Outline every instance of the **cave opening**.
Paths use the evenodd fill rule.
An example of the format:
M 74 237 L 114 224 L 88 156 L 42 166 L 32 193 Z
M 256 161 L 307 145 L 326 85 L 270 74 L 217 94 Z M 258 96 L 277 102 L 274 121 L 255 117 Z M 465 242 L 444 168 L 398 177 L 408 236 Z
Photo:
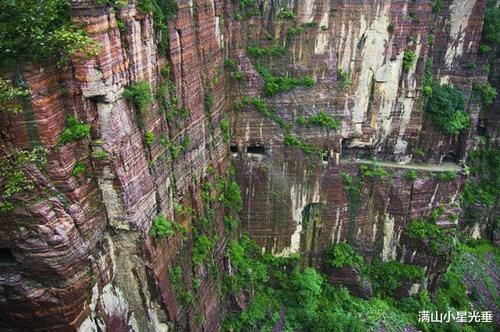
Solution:
M 370 158 L 371 156 L 371 147 L 369 146 L 363 145 L 353 146 L 352 144 L 352 140 L 348 139 L 344 139 L 343 141 L 342 139 L 342 152 L 341 154 L 343 158 Z
M 326 152 L 325 150 L 322 154 L 322 161 L 327 163 L 329 160 L 329 154 L 330 156 L 328 149 Z
M 247 149 L 247 153 L 252 154 L 257 154 L 264 155 L 266 152 L 265 148 L 262 146 L 258 145 L 254 145 L 252 146 L 248 146 Z
M 233 153 L 238 153 L 239 151 L 238 146 L 236 145 L 230 145 L 230 152 Z
M 17 263 L 17 262 L 12 252 L 9 248 L 0 248 L 0 265 L 13 265 Z
M 456 153 L 454 152 L 450 152 L 442 158 L 442 162 L 457 163 L 458 163 L 458 157 Z
M 485 136 L 487 133 L 487 124 L 485 119 L 482 119 L 478 121 L 478 126 L 477 124 L 476 132 L 478 136 Z

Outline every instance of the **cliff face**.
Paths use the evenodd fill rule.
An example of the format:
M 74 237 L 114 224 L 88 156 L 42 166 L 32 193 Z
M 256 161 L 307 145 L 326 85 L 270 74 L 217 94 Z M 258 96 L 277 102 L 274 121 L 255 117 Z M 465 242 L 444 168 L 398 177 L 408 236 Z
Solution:
M 271 3 L 265 3 L 261 9 L 264 13 L 241 28 L 234 54 L 241 64 L 241 69 L 247 77 L 255 77 L 255 72 L 241 44 L 269 46 L 275 44 L 283 45 L 289 52 L 283 58 L 266 61 L 267 66 L 295 76 L 310 74 L 317 82 L 314 87 L 281 94 L 268 101 L 269 106 L 282 118 L 292 123 L 303 117 L 311 116 L 322 110 L 341 122 L 341 129 L 336 131 L 296 126 L 293 133 L 324 151 L 323 162 L 283 143 L 285 131 L 250 107 L 234 115 L 233 157 L 239 171 L 239 180 L 243 184 L 245 208 L 241 216 L 244 227 L 267 249 L 276 253 L 312 251 L 312 255 L 318 254 L 328 242 L 354 241 L 368 255 L 381 253 L 385 257 L 395 256 L 402 228 L 411 219 L 427 215 L 439 206 L 445 206 L 447 211 L 453 211 L 460 188 L 460 176 L 451 182 L 440 182 L 429 175 L 447 169 L 436 167 L 412 168 L 421 173 L 417 181 L 407 181 L 395 162 L 390 179 L 365 183 L 361 202 L 355 208 L 346 195 L 341 174 L 352 172 L 355 157 L 373 158 L 409 162 L 409 168 L 425 154 L 427 160 L 432 162 L 464 160 L 473 143 L 480 106 L 471 96 L 473 82 L 485 81 L 485 72 L 480 69 L 464 69 L 469 62 L 474 63 L 481 34 L 482 18 L 485 3 L 481 1 L 448 1 L 438 15 L 432 13 L 432 4 L 428 2 L 409 3 L 404 1 L 348 2 L 307 1 L 295 6 L 293 2 L 281 4 L 297 13 L 296 24 L 310 23 L 303 32 L 292 38 L 285 36 L 292 23 L 276 17 L 279 12 Z M 450 83 L 465 92 L 472 121 L 469 132 L 456 137 L 441 134 L 426 117 L 422 108 L 424 96 L 422 91 L 427 62 L 432 64 L 432 74 L 443 83 Z M 250 79 L 239 91 L 255 96 L 263 84 Z M 309 208 L 320 205 L 318 224 L 305 226 Z M 405 53 L 415 53 L 415 65 L 404 69 Z M 348 74 L 349 86 L 341 86 L 341 71 Z M 248 153 L 255 145 L 264 147 L 260 154 Z M 305 242 L 310 227 L 314 227 L 316 234 Z M 266 40 L 267 33 L 275 37 L 273 41 Z
M 158 54 L 152 18 L 138 12 L 133 2 L 115 14 L 110 7 L 96 5 L 94 1 L 73 1 L 73 19 L 77 22 L 85 22 L 87 31 L 101 47 L 98 56 L 89 60 L 73 58 L 70 66 L 61 71 L 52 64 L 22 67 L 19 76 L 31 90 L 31 106 L 18 115 L 2 114 L 2 147 L 28 148 L 40 144 L 48 150 L 46 169 L 29 169 L 29 177 L 35 181 L 35 189 L 25 198 L 25 203 L 8 215 L 2 215 L 0 224 L 1 248 L 7 248 L 15 260 L 2 272 L 1 323 L 4 328 L 32 327 L 35 320 L 39 329 L 69 330 L 80 327 L 86 331 L 106 327 L 110 330 L 166 330 L 168 321 L 192 321 L 177 300 L 169 276 L 169 265 L 183 265 L 190 271 L 190 260 L 182 258 L 181 252 L 192 249 L 192 240 L 183 241 L 182 235 L 155 243 L 148 234 L 153 218 L 160 212 L 174 220 L 174 203 L 194 207 L 196 215 L 201 212 L 194 199 L 199 199 L 200 191 L 195 181 L 203 179 L 210 164 L 220 174 L 224 173 L 228 162 L 218 123 L 226 105 L 222 79 L 216 81 L 223 60 L 215 29 L 216 14 L 221 12 L 222 3 L 206 2 L 195 8 L 186 3 L 180 5 L 179 13 L 170 26 L 171 79 L 176 85 L 175 93 L 180 108 L 189 108 L 189 117 L 168 125 L 164 112 L 175 110 L 162 110 L 156 100 L 146 114 L 141 114 L 122 97 L 124 87 L 134 82 L 150 82 L 154 93 L 164 80 L 159 73 L 168 60 Z M 91 125 L 91 139 L 62 145 L 56 143 L 64 128 L 68 113 Z M 216 285 L 203 281 L 200 292 L 200 311 L 209 317 L 206 325 L 209 330 L 217 314 L 212 308 L 217 304 Z M 189 143 L 174 161 L 168 149 L 160 144 L 160 137 L 178 144 L 189 139 Z M 205 85 L 213 91 L 214 103 L 207 114 L 204 110 Z M 85 172 L 76 176 L 71 172 L 78 162 L 85 164 Z M 156 138 L 150 146 L 145 145 L 144 134 L 151 131 Z M 176 214 L 175 219 L 190 230 L 190 220 Z M 126 27 L 119 30 L 118 21 Z
M 20 114 L 1 113 L 1 150 L 26 149 L 41 145 L 48 150 L 46 168 L 27 167 L 26 172 L 35 189 L 17 198 L 20 203 L 14 211 L 0 214 L 0 247 L 2 251 L 0 327 L 7 330 L 32 328 L 36 319 L 38 330 L 167 330 L 175 325 L 180 329 L 217 331 L 221 314 L 220 271 L 225 269 L 223 258 L 229 232 L 224 232 L 224 215 L 231 212 L 218 200 L 204 199 L 205 188 L 227 180 L 229 163 L 233 162 L 243 198 L 240 227 L 268 251 L 278 254 L 303 252 L 306 263 L 314 263 L 327 244 L 350 240 L 368 257 L 396 258 L 428 267 L 428 281 L 432 287 L 447 262 L 426 253 L 400 235 L 410 219 L 426 216 L 441 205 L 448 211 L 437 220 L 444 228 L 457 226 L 451 215 L 461 213 L 457 200 L 463 177 L 441 182 L 431 174 L 460 169 L 458 165 L 415 166 L 418 149 L 432 162 L 464 160 L 473 145 L 480 106 L 471 96 L 473 82 L 486 81 L 482 68 L 468 69 L 467 64 L 476 61 L 485 1 L 446 0 L 441 11 L 433 15 L 430 1 L 261 1 L 255 7 L 258 15 L 243 18 L 234 16 L 242 10 L 231 1 L 180 1 L 178 12 L 168 25 L 169 56 L 159 54 L 152 16 L 138 12 L 135 0 L 116 13 L 109 7 L 90 0 L 72 1 L 72 20 L 85 23 L 87 32 L 101 46 L 98 56 L 90 59 L 72 58 L 70 65 L 62 69 L 51 63 L 21 66 L 14 78 L 31 88 L 31 96 Z M 300 88 L 265 99 L 267 104 L 282 120 L 292 123 L 323 110 L 342 123 L 339 131 L 296 126 L 293 135 L 324 152 L 322 158 L 284 144 L 285 130 L 247 104 L 239 111 L 230 112 L 242 96 L 258 97 L 264 84 L 257 70 L 257 59 L 247 56 L 247 46 L 263 47 L 280 46 L 287 50 L 282 57 L 264 57 L 259 63 L 283 74 L 312 76 L 316 82 L 312 88 Z M 463 90 L 473 122 L 468 132 L 457 137 L 445 136 L 435 129 L 422 110 L 424 71 L 432 56 L 432 75 Z M 388 178 L 364 180 L 357 203 L 349 197 L 342 174 L 357 175 L 359 156 L 385 159 Z M 156 97 L 145 113 L 123 98 L 124 88 L 135 82 L 148 82 Z M 208 232 L 213 239 L 211 264 L 193 264 L 191 257 L 202 227 L 199 220 L 211 221 Z M 69 114 L 91 126 L 90 138 L 62 145 L 57 143 Z M 163 214 L 187 230 L 164 240 L 149 236 L 154 217 Z M 241 82 L 224 73 L 223 60 L 232 58 L 244 78 Z M 231 129 L 230 152 L 220 123 L 226 112 Z M 416 61 L 408 70 L 404 68 L 404 52 L 414 52 Z M 283 7 L 296 13 L 294 22 L 278 17 Z M 415 182 L 404 177 L 409 168 L 420 172 Z M 176 85 L 165 96 L 158 93 L 170 82 Z M 166 99 L 177 99 L 176 107 L 163 107 Z M 75 165 L 85 164 L 85 172 L 75 175 Z M 306 27 L 292 36 L 288 31 L 302 24 Z M 351 84 L 340 85 L 343 74 Z M 398 161 L 410 162 L 408 168 L 398 165 Z M 171 146 L 184 147 L 173 154 Z M 180 116 L 180 110 L 187 110 L 188 115 Z

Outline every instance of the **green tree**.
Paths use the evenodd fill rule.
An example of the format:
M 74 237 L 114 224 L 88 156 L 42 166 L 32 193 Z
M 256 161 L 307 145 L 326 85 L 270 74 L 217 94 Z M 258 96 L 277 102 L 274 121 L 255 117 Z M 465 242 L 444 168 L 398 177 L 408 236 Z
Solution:
M 0 59 L 2 67 L 9 67 L 17 62 L 38 62 L 53 58 L 58 59 L 61 64 L 71 56 L 78 54 L 85 56 L 91 56 L 97 54 L 96 44 L 88 37 L 82 29 L 72 24 L 70 17 L 70 0 L 2 0 L 0 4 Z
M 446 134 L 456 135 L 467 129 L 470 124 L 470 115 L 464 111 L 465 107 L 465 99 L 463 93 L 459 90 L 449 85 L 441 85 L 435 84 L 432 89 L 432 94 L 428 104 L 428 111 L 434 124 Z

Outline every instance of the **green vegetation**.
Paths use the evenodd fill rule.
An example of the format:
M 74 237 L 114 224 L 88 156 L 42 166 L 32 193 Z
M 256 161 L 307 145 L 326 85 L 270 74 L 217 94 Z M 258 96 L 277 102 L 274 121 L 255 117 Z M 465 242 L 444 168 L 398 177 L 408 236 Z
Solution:
M 146 131 L 144 134 L 144 140 L 146 145 L 150 148 L 154 142 L 156 138 L 154 133 L 150 131 Z
M 354 207 L 359 207 L 360 203 L 361 205 L 362 192 L 364 184 L 362 180 L 358 177 L 353 177 L 348 174 L 342 174 L 344 189 L 348 196 L 349 201 L 351 205 L 351 211 L 354 210 Z
M 435 178 L 439 180 L 440 181 L 451 181 L 455 180 L 456 176 L 457 176 L 456 172 L 452 171 L 447 171 L 443 172 L 440 172 L 435 174 Z
M 280 12 L 279 13 L 277 17 L 280 19 L 285 20 L 291 21 L 295 20 L 296 16 L 292 11 L 284 9 Z
M 86 138 L 90 133 L 91 126 L 90 125 L 77 120 L 74 116 L 69 115 L 66 120 L 66 127 L 58 139 L 58 144 L 65 144 Z
M 244 104 L 250 104 L 254 106 L 263 116 L 269 119 L 279 125 L 281 128 L 288 129 L 290 128 L 290 124 L 289 124 L 282 118 L 272 110 L 267 105 L 266 101 L 260 98 L 254 98 L 250 99 L 248 98 L 244 98 L 242 102 Z
M 137 109 L 141 111 L 146 111 L 151 104 L 153 100 L 151 93 L 151 86 L 149 82 L 137 82 L 126 86 L 123 93 L 123 97 L 128 101 L 132 102 Z
M 167 55 L 169 47 L 168 42 L 169 31 L 168 30 L 168 22 L 173 16 L 177 14 L 178 9 L 177 0 L 139 0 L 137 3 L 137 8 L 139 12 L 146 14 L 152 14 L 153 18 L 154 26 L 158 36 L 159 40 L 158 49 L 162 55 Z
M 226 59 L 225 61 L 224 59 L 224 68 L 229 71 L 232 78 L 236 80 L 241 81 L 245 80 L 245 79 L 244 75 L 240 72 L 235 61 L 230 59 Z
M 469 153 L 468 164 L 470 168 L 470 178 L 466 181 L 462 195 L 462 201 L 468 206 L 475 204 L 481 204 L 487 207 L 495 207 L 500 196 L 500 168 L 497 166 L 500 165 L 500 150 L 497 148 L 488 148 L 479 149 Z M 474 220 L 473 216 L 470 217 Z
M 195 265 L 199 265 L 206 261 L 209 257 L 216 242 L 210 239 L 204 234 L 203 235 L 197 236 L 194 243 L 192 260 Z
M 487 7 L 485 11 L 484 23 L 483 27 L 482 36 L 482 40 L 485 45 L 490 47 L 490 49 L 495 49 L 500 42 L 500 8 L 499 8 L 496 0 L 487 0 Z
M 443 232 L 438 226 L 431 222 L 427 221 L 423 219 L 417 219 L 409 223 L 404 232 L 407 236 L 412 239 L 416 239 L 424 241 L 428 247 L 434 254 L 439 255 L 445 255 L 449 254 L 451 249 L 453 246 L 453 239 L 445 234 Z
M 497 94 L 497 90 L 488 83 L 483 83 L 485 84 L 474 84 L 473 88 L 475 93 L 479 96 L 482 102 L 483 106 L 487 107 L 492 106 Z
M 235 61 L 231 59 L 225 59 L 223 64 L 225 69 L 227 69 L 231 71 L 233 71 L 237 69 L 237 66 L 236 61 Z
M 387 29 L 389 33 L 393 33 L 395 29 L 395 27 L 393 23 L 390 23 L 387 28 Z
M 367 178 L 378 179 L 382 179 L 388 176 L 389 174 L 382 167 L 378 166 L 374 163 L 370 164 L 362 164 L 359 166 L 360 174 L 363 179 Z
M 272 57 L 280 57 L 286 54 L 287 50 L 285 47 L 280 46 L 276 46 L 265 48 L 257 46 L 249 46 L 247 49 L 247 53 L 251 56 L 256 58 L 265 56 Z
M 446 134 L 456 135 L 467 129 L 470 124 L 470 115 L 464 111 L 465 107 L 465 101 L 463 93 L 449 85 L 442 85 L 434 84 L 431 96 L 428 103 L 428 111 L 434 124 Z
M 224 216 L 224 227 L 226 232 L 228 233 L 232 233 L 232 232 L 237 230 L 239 225 L 239 220 L 231 216 Z
M 188 148 L 191 143 L 189 136 L 186 136 L 182 138 L 178 144 L 169 140 L 167 137 L 161 136 L 159 141 L 162 146 L 167 149 L 172 159 L 172 160 L 176 160 L 179 156 L 180 153 L 187 151 Z M 153 135 L 153 142 L 155 138 Z
M 18 99 L 29 96 L 30 92 L 29 90 L 10 86 L 10 85 L 7 81 L 0 78 L 0 111 L 16 113 L 21 110 L 21 106 L 18 102 Z
M 296 36 L 304 32 L 304 28 L 301 26 L 291 26 L 287 31 L 286 35 L 288 39 L 292 39 Z
M 413 156 L 419 158 L 423 158 L 425 157 L 425 153 L 422 149 L 418 148 L 414 148 L 413 151 Z
M 81 162 L 77 162 L 74 167 L 72 171 L 72 175 L 75 176 L 79 176 L 79 175 L 84 173 L 86 169 L 86 167 L 85 163 Z
M 229 143 L 231 136 L 230 134 L 229 121 L 225 118 L 220 121 L 220 127 L 222 134 L 224 144 L 225 143 Z
M 385 331 L 402 331 L 411 326 L 427 332 L 436 331 L 437 324 L 418 323 L 418 314 L 420 310 L 438 310 L 442 312 L 468 309 L 471 301 L 466 294 L 466 289 L 460 278 L 467 263 L 466 259 L 453 263 L 451 270 L 444 275 L 444 282 L 433 298 L 424 290 L 415 295 L 398 300 L 392 297 L 395 291 L 405 283 L 422 283 L 424 275 L 422 267 L 394 262 L 384 262 L 376 261 L 369 265 L 365 265 L 354 258 L 356 262 L 372 281 L 376 296 L 370 300 L 363 300 L 352 295 L 344 288 L 331 285 L 325 277 L 313 268 L 299 269 L 297 257 L 282 258 L 265 254 L 246 236 L 231 242 L 227 251 L 232 273 L 225 276 L 224 289 L 226 294 L 237 296 L 242 293 L 251 294 L 251 300 L 244 310 L 230 313 L 223 325 L 223 329 L 230 330 L 245 331 L 249 328 L 260 331 L 272 330 L 282 316 L 283 330 L 290 331 L 376 331 L 383 327 Z M 462 331 L 458 324 L 443 324 L 443 331 Z M 341 252 L 348 252 L 346 261 L 355 256 L 347 245 Z M 484 331 L 494 331 L 491 327 L 483 324 Z M 281 316 L 284 309 L 286 314 Z
M 286 257 L 276 257 L 262 252 L 248 237 L 244 236 L 238 240 L 232 240 L 226 252 L 231 266 L 231 273 L 225 276 L 223 290 L 229 296 L 238 296 L 242 294 L 250 294 L 250 301 L 244 310 L 230 312 L 222 328 L 226 330 L 247 330 L 248 326 L 256 330 L 271 330 L 281 320 L 280 324 L 284 330 L 297 331 L 369 331 L 378 330 L 383 327 L 385 331 L 401 331 L 410 326 L 423 331 L 472 331 L 479 327 L 481 331 L 494 331 L 493 325 L 471 323 L 464 325 L 454 323 L 432 324 L 418 322 L 418 312 L 424 310 L 444 312 L 470 309 L 473 301 L 476 308 L 486 308 L 483 304 L 498 301 L 498 293 L 494 282 L 484 266 L 493 259 L 500 263 L 500 250 L 486 243 L 460 245 L 457 255 L 449 256 L 453 258 L 450 269 L 443 276 L 439 287 L 432 297 L 427 291 L 422 289 L 415 295 L 398 299 L 394 298 L 396 290 L 402 286 L 406 288 L 415 283 L 422 283 L 424 279 L 424 269 L 419 266 L 403 264 L 397 261 L 383 262 L 376 259 L 370 264 L 364 263 L 349 245 L 344 243 L 329 246 L 323 257 L 325 263 L 333 267 L 354 266 L 360 269 L 363 280 L 367 278 L 371 281 L 375 296 L 370 300 L 363 300 L 352 295 L 344 288 L 330 284 L 326 278 L 313 268 L 300 269 L 297 256 Z M 426 223 L 409 229 L 410 234 L 429 242 L 430 240 L 438 242 L 443 235 L 436 225 L 420 220 L 413 223 Z M 473 280 L 475 284 L 469 284 L 463 284 L 468 280 Z M 490 294 L 484 293 L 485 287 Z M 472 292 L 469 298 L 468 290 Z
M 413 66 L 415 62 L 416 58 L 416 53 L 413 51 L 405 51 L 403 58 L 403 68 L 405 71 L 409 71 Z
M 334 130 L 339 129 L 340 125 L 335 119 L 323 110 L 320 110 L 316 115 L 310 116 L 306 118 L 304 117 L 300 117 L 297 119 L 297 123 L 302 126 L 319 127 Z
M 347 88 L 349 85 L 350 87 L 351 82 L 349 78 L 349 74 L 341 69 L 338 69 L 337 74 L 337 80 L 339 84 L 342 89 Z
M 14 1 L 0 1 L 0 67 L 11 68 L 17 63 L 30 62 L 38 63 L 50 59 L 57 59 L 59 64 L 65 64 L 71 56 L 77 55 L 85 57 L 97 55 L 98 48 L 92 39 L 88 37 L 82 28 L 77 26 L 71 22 L 70 13 L 70 0 L 48 0 L 28 1 L 24 0 Z
M 417 179 L 417 175 L 416 171 L 412 170 L 407 170 L 409 171 L 406 171 L 404 175 L 406 179 L 413 182 L 414 181 Z
M 223 202 L 224 206 L 237 212 L 241 211 L 242 207 L 242 203 L 241 192 L 239 187 L 237 183 L 233 180 L 234 181 L 220 181 L 217 185 L 218 192 L 220 193 L 218 199 L 221 202 Z
M 340 243 L 335 245 L 331 245 L 326 248 L 324 256 L 324 261 L 332 267 L 337 268 L 341 268 L 345 266 L 353 266 L 363 264 L 363 257 L 357 255 L 353 248 L 347 243 Z
M 403 282 L 421 283 L 424 278 L 424 269 L 418 266 L 409 265 L 394 261 L 387 262 L 375 261 L 368 268 L 368 274 L 372 283 L 375 293 L 380 295 L 391 296 L 395 290 L 401 286 Z
M 308 22 L 301 25 L 306 29 L 316 28 L 319 25 L 316 22 L 312 21 L 310 22 Z
M 442 9 L 444 4 L 443 5 L 443 0 L 433 0 L 432 3 L 432 12 L 433 14 L 437 14 L 441 13 Z
M 97 150 L 99 151 L 95 151 L 92 155 L 98 159 L 105 159 L 109 156 L 108 155 L 104 150 Z
M 424 73 L 423 84 L 424 85 L 423 89 L 423 93 L 426 95 L 431 95 L 432 93 L 433 75 L 432 77 L 433 60 L 430 56 L 426 61 Z
M 261 77 L 265 80 L 264 92 L 266 96 L 274 96 L 279 93 L 283 92 L 287 92 L 292 90 L 299 86 L 309 87 L 313 86 L 315 82 L 312 78 L 308 76 L 301 78 L 294 78 L 286 76 L 275 76 L 267 69 L 259 65 L 257 69 Z
M 302 151 L 307 154 L 319 154 L 319 149 L 314 146 L 310 144 L 306 143 L 292 133 L 289 132 L 285 132 L 284 139 L 284 145 L 287 146 L 295 146 L 301 148 Z
M 170 220 L 163 214 L 160 214 L 153 218 L 152 225 L 150 232 L 151 236 L 155 237 L 156 238 L 168 238 L 174 235 L 175 234 L 175 230 L 174 223 Z
M 36 147 L 30 151 L 18 150 L 17 149 L 10 152 L 4 151 L 6 156 L 0 158 L 0 212 L 9 212 L 18 206 L 15 201 L 15 195 L 21 195 L 30 191 L 34 188 L 34 184 L 30 178 L 29 179 L 24 170 L 29 165 L 35 165 L 39 168 L 45 167 L 46 163 L 46 151 L 40 147 Z

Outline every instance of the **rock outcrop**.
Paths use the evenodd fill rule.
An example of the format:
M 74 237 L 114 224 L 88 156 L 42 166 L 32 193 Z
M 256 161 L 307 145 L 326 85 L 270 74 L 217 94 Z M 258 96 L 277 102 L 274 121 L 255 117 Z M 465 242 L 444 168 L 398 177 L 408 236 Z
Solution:
M 445 0 L 441 12 L 432 14 L 432 1 L 346 1 L 340 0 L 258 1 L 250 15 L 231 0 L 178 0 L 179 10 L 168 26 L 169 54 L 162 56 L 157 45 L 161 37 L 150 14 L 140 12 L 134 0 L 118 11 L 92 0 L 72 0 L 72 21 L 84 23 L 87 33 L 99 44 L 99 55 L 88 60 L 74 56 L 68 66 L 59 69 L 54 62 L 21 66 L 12 78 L 30 88 L 31 96 L 20 114 L 0 113 L 2 158 L 16 150 L 42 146 L 48 151 L 46 168 L 30 165 L 25 171 L 34 188 L 18 197 L 15 210 L 0 215 L 0 326 L 1 330 L 161 331 L 174 330 L 217 331 L 222 315 L 220 271 L 224 271 L 224 251 L 230 235 L 224 228 L 224 215 L 229 213 L 228 207 L 214 197 L 217 185 L 231 177 L 231 162 L 244 199 L 240 227 L 267 251 L 282 255 L 301 252 L 305 264 L 316 264 L 327 244 L 349 241 L 365 256 L 395 259 L 424 266 L 431 287 L 446 267 L 446 259 L 425 254 L 411 241 L 402 240 L 403 229 L 413 219 L 427 215 L 440 206 L 459 215 L 458 197 L 464 178 L 460 170 L 454 180 L 442 181 L 432 175 L 449 170 L 444 162 L 453 163 L 456 170 L 474 144 L 481 105 L 471 97 L 473 83 L 487 80 L 482 68 L 466 69 L 468 63 L 475 62 L 481 34 L 485 0 Z M 423 111 L 423 77 L 431 57 L 433 77 L 463 90 L 473 122 L 469 131 L 456 137 L 440 134 Z M 306 118 L 323 111 L 341 123 L 339 130 L 294 125 L 287 129 L 240 99 L 261 96 L 264 84 L 257 63 L 289 77 L 311 76 L 317 82 L 310 88 L 301 87 L 263 100 L 278 118 L 293 125 L 301 116 Z M 360 157 L 386 160 L 387 178 L 362 180 L 358 199 L 354 202 L 344 179 L 347 174 L 357 180 Z M 154 103 L 143 112 L 123 97 L 124 88 L 136 82 L 149 82 Z M 63 145 L 58 141 L 70 114 L 90 126 L 90 137 Z M 213 240 L 208 264 L 195 264 L 192 259 L 204 220 L 210 222 L 207 232 Z M 150 235 L 153 219 L 162 214 L 183 230 L 168 238 L 155 238 Z M 255 58 L 248 55 L 247 46 L 284 47 L 283 56 Z M 312 154 L 283 142 L 288 133 L 316 149 Z M 243 80 L 223 70 L 226 59 L 234 60 Z M 456 228 L 456 220 L 445 214 L 437 222 L 444 227 Z M 404 173 L 414 165 L 419 179 L 410 181 Z M 405 52 L 415 54 L 415 63 L 405 69 Z M 292 21 L 279 17 L 283 8 L 296 14 Z M 227 120 L 232 134 L 228 142 L 223 123 Z M 430 164 L 416 164 L 422 151 Z M 77 164 L 85 166 L 83 174 L 72 172 Z

